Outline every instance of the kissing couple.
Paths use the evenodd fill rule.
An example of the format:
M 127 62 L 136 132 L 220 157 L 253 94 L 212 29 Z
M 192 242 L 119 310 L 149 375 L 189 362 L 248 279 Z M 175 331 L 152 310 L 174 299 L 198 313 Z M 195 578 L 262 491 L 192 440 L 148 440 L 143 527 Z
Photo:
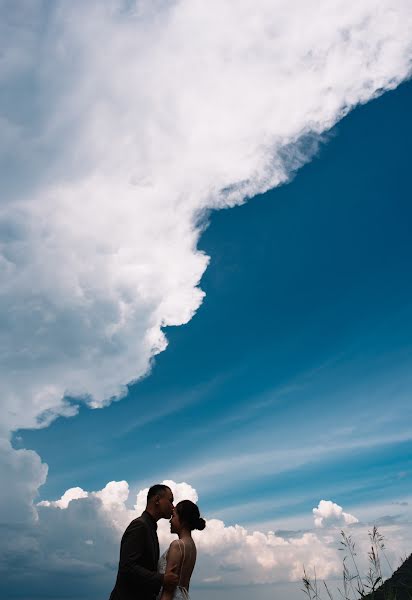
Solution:
M 206 525 L 205 520 L 201 518 L 197 505 L 189 500 L 184 500 L 175 505 L 172 491 L 167 485 L 157 484 L 149 488 L 146 508 L 142 515 L 131 522 L 126 529 L 121 540 L 119 565 L 115 586 L 110 596 L 110 600 L 189 600 L 188 590 L 197 555 L 196 548 L 192 535 L 194 529 L 203 530 Z M 157 521 L 162 518 L 170 519 L 170 532 L 178 535 L 178 539 L 174 541 L 159 559 L 159 545 L 157 533 Z

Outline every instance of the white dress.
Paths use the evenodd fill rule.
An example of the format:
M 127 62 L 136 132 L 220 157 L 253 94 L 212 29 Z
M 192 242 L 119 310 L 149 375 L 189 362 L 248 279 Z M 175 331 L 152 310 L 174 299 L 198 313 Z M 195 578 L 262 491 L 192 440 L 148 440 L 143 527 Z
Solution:
M 187 588 L 180 585 L 180 576 L 179 578 L 179 582 L 177 586 L 173 595 L 173 600 L 190 600 L 189 594 Z M 168 549 L 160 556 L 158 563 L 158 573 L 164 574 L 166 570 L 167 561 Z M 183 554 L 182 563 L 181 568 L 185 559 L 185 546 L 183 542 Z M 161 597 L 162 590 L 160 590 L 157 600 Z M 180 543 L 179 546 L 180 549 Z

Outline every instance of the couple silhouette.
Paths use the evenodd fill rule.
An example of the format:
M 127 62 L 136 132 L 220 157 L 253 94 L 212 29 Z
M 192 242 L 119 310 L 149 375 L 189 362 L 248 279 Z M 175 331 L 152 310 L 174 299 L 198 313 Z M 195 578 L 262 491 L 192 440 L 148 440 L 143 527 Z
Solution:
M 126 529 L 121 540 L 119 566 L 115 585 L 109 600 L 189 600 L 189 585 L 196 561 L 197 551 L 191 534 L 194 529 L 203 530 L 206 524 L 199 512 L 198 506 L 189 500 L 183 500 L 175 506 L 172 490 L 164 484 L 154 484 L 148 491 L 146 508 L 142 515 L 131 522 Z M 171 533 L 177 534 L 178 538 L 172 542 L 160 558 L 159 545 L 157 533 L 157 521 L 162 518 L 169 519 Z

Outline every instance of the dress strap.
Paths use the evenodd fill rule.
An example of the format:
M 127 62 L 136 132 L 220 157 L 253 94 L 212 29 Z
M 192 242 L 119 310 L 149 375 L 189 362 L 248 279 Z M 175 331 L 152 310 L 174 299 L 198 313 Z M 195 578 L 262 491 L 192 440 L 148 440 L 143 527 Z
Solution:
M 185 545 L 183 541 L 182 540 L 183 548 L 183 556 L 180 569 L 179 578 L 178 587 L 182 587 L 180 585 L 181 581 L 181 577 L 185 560 Z M 180 552 L 182 556 L 182 549 L 180 544 L 181 540 L 178 540 Z

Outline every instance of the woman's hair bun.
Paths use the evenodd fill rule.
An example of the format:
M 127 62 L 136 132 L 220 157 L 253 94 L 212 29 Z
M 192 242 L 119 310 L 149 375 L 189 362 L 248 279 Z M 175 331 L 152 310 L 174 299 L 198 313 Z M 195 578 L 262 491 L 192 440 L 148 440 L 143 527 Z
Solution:
M 203 530 L 206 525 L 205 519 L 201 518 L 198 506 L 190 500 L 182 500 L 176 505 L 175 509 L 181 521 L 186 524 L 189 528 L 191 530 L 195 529 L 199 530 Z

